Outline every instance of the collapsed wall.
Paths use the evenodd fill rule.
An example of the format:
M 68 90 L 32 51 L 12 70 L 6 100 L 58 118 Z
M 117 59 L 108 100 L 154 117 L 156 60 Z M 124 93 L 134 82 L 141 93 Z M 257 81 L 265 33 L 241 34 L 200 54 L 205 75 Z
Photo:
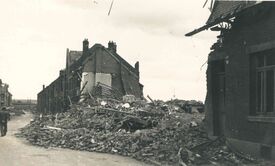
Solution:
M 60 71 L 59 77 L 48 86 L 47 87 L 43 86 L 43 90 L 37 95 L 38 107 L 38 111 L 42 113 L 51 113 L 62 112 L 69 108 L 69 105 L 75 103 L 88 96 L 90 99 L 94 95 L 100 96 L 115 95 L 117 99 L 121 99 L 125 95 L 133 95 L 137 98 L 143 98 L 143 86 L 139 81 L 139 62 L 136 63 L 134 67 L 122 58 L 117 52 L 117 45 L 113 42 L 109 42 L 107 48 L 100 44 L 96 44 L 89 48 L 89 43 L 86 38 L 83 42 L 83 51 L 73 51 L 67 50 L 66 67 L 65 69 Z

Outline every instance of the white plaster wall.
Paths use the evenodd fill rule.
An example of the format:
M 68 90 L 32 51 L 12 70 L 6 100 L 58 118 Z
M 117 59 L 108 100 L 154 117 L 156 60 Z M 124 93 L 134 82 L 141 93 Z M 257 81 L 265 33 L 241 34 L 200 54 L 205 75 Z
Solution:
M 92 91 L 92 90 L 95 85 L 95 74 L 92 72 L 83 72 L 82 75 L 81 88 L 79 89 L 82 89 L 85 84 L 86 84 L 86 87 L 85 85 L 83 92 L 82 90 L 82 94 L 87 94 L 87 93 Z M 87 82 L 87 84 L 86 83 Z

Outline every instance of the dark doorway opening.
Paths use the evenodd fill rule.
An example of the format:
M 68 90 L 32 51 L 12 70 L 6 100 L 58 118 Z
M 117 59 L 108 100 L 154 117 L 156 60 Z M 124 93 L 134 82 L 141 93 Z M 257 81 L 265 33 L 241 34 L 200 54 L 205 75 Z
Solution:
M 213 103 L 213 130 L 214 136 L 220 136 L 224 135 L 225 125 L 225 64 L 224 60 L 220 60 L 212 62 L 212 85 Z

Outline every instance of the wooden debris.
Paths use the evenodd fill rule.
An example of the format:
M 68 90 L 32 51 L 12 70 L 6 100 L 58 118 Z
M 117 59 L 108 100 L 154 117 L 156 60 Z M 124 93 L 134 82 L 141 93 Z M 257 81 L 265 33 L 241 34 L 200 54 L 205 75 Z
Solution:
M 221 138 L 212 142 L 207 138 L 207 134 L 203 128 L 203 122 L 204 114 L 197 112 L 190 114 L 180 110 L 186 104 L 190 104 L 190 102 L 180 101 L 179 100 L 166 102 L 160 101 L 155 101 L 155 105 L 136 102 L 132 103 L 129 108 L 122 108 L 123 102 L 116 100 L 109 100 L 99 99 L 90 103 L 95 104 L 87 106 L 87 103 L 81 103 L 77 105 L 73 105 L 67 112 L 61 113 L 56 117 L 53 115 L 45 115 L 42 117 L 37 116 L 31 124 L 22 129 L 21 136 L 25 137 L 32 144 L 44 147 L 57 147 L 88 151 L 109 153 L 132 157 L 138 160 L 149 162 L 158 165 L 210 165 L 214 163 L 220 164 L 226 162 L 225 165 L 240 165 L 244 157 L 240 157 L 226 148 L 225 141 Z M 99 104 L 103 101 L 107 102 L 103 105 Z M 190 123 L 197 123 L 191 126 Z
M 108 17 L 110 14 L 113 6 L 114 0 L 112 0 L 112 2 L 108 12 Z
M 44 129 L 56 130 L 60 130 L 59 131 L 63 129 L 55 127 L 49 126 L 44 127 L 46 128 L 41 128 Z

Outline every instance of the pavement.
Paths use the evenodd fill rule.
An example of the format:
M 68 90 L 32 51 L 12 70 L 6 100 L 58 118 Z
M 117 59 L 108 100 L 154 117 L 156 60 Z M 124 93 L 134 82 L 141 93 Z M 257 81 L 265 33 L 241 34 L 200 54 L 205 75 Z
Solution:
M 30 122 L 32 118 L 31 114 L 27 113 L 27 114 L 21 116 L 15 117 L 8 123 L 8 132 L 6 136 L 0 138 L 0 166 L 63 166 L 146 166 L 148 165 L 130 158 L 114 155 L 99 153 L 87 152 L 56 148 L 48 148 L 48 149 L 31 145 L 27 141 L 22 138 L 17 138 L 15 135 L 19 130 Z

